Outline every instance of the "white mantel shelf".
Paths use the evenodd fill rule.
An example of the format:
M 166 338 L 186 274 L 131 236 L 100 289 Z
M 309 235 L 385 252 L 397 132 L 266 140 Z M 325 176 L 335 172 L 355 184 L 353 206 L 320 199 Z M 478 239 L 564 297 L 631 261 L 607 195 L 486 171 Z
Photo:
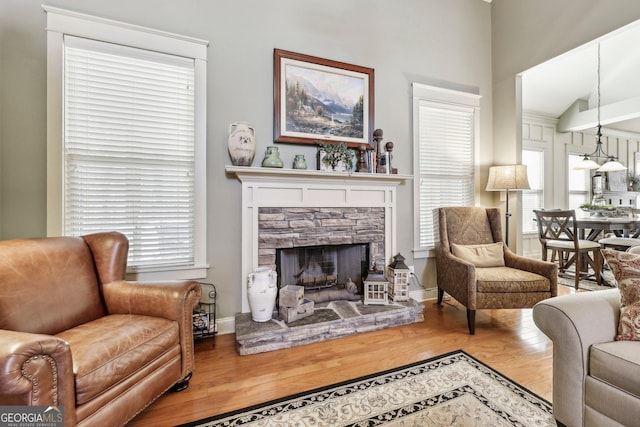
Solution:
M 353 208 L 366 207 L 379 207 L 385 210 L 385 258 L 390 260 L 396 249 L 396 197 L 397 187 L 414 177 L 410 175 L 333 172 L 326 171 L 234 166 L 226 166 L 225 171 L 228 176 L 237 178 L 242 183 L 242 259 L 241 263 L 242 277 L 245 278 L 258 267 L 259 255 L 258 231 L 259 227 L 259 212 L 261 208 L 280 207 L 302 208 L 309 207 Z M 242 313 L 249 312 L 246 284 L 243 278 L 242 285 Z
M 388 182 L 396 185 L 404 181 L 413 179 L 413 175 L 397 174 L 384 174 L 364 173 L 356 172 L 352 173 L 294 169 L 257 167 L 235 166 L 226 166 L 225 170 L 227 174 L 236 175 L 242 182 L 246 179 L 259 179 L 279 181 L 280 180 L 310 180 L 317 181 L 321 180 L 330 181 L 375 182 L 379 183 Z

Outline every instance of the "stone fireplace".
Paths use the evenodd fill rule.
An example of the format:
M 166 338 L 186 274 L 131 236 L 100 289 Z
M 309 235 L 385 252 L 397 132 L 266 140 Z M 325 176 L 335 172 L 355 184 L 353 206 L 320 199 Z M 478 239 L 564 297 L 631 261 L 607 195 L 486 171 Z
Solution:
M 413 177 L 404 175 L 326 172 L 302 170 L 227 166 L 226 173 L 236 177 L 242 182 L 242 275 L 245 279 L 241 282 L 242 310 L 236 317 L 236 338 L 240 354 L 249 354 L 297 345 L 363 331 L 422 320 L 422 306 L 413 300 L 401 306 L 376 308 L 362 305 L 360 301 L 338 300 L 328 306 L 338 313 L 326 320 L 330 326 L 324 325 L 309 333 L 309 324 L 304 331 L 273 321 L 261 323 L 251 321 L 247 294 L 246 277 L 259 266 L 270 266 L 274 271 L 278 269 L 277 261 L 292 248 L 305 248 L 323 251 L 324 257 L 332 250 L 353 245 L 367 252 L 355 262 L 360 264 L 365 260 L 368 268 L 374 263 L 381 271 L 396 252 L 396 187 Z M 294 261 L 297 275 L 315 255 L 311 252 Z M 345 279 L 345 273 L 325 266 L 324 270 L 334 272 L 338 282 Z M 350 279 L 361 286 L 361 280 L 353 270 L 349 270 Z M 353 321 L 355 311 L 360 316 L 363 310 L 369 318 Z M 409 312 L 393 314 L 396 309 Z M 343 253 L 341 258 L 355 255 Z
M 258 243 L 259 265 L 269 266 L 278 273 L 279 286 L 293 285 L 304 286 L 307 297 L 317 303 L 335 299 L 344 299 L 355 300 L 362 294 L 362 279 L 373 264 L 380 268 L 385 264 L 385 212 L 383 207 L 307 207 L 303 208 L 279 207 L 259 208 L 258 219 Z M 356 294 L 344 290 L 347 282 L 352 283 L 357 289 Z

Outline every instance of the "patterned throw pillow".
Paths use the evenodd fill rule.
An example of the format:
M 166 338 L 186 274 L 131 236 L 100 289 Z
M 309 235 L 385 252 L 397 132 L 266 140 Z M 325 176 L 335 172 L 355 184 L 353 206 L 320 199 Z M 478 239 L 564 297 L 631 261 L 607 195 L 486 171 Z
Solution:
M 611 269 L 617 282 L 621 297 L 621 309 L 616 340 L 636 340 L 640 341 L 640 254 L 627 253 L 611 249 L 603 249 L 602 252 L 606 261 Z

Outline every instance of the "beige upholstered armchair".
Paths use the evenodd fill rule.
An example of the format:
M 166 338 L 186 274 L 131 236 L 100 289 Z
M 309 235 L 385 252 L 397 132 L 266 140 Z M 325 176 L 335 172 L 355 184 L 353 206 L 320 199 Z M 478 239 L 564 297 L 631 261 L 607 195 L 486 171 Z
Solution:
M 441 305 L 445 292 L 467 308 L 468 327 L 470 334 L 475 334 L 475 310 L 480 309 L 519 308 L 530 308 L 540 301 L 557 295 L 557 285 L 558 267 L 553 263 L 536 260 L 516 255 L 503 243 L 500 211 L 496 208 L 468 207 L 444 207 L 438 209 L 440 243 L 436 247 L 436 264 L 437 270 L 438 304 Z

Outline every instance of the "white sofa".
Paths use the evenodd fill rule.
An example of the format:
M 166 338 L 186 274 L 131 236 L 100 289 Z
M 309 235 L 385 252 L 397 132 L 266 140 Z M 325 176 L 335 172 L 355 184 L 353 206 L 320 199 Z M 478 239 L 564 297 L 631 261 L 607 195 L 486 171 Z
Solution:
M 553 412 L 558 423 L 568 427 L 585 426 L 640 426 L 640 341 L 614 341 L 620 312 L 620 294 L 618 289 L 613 289 L 573 294 L 551 298 L 540 302 L 533 307 L 534 323 L 553 341 Z

